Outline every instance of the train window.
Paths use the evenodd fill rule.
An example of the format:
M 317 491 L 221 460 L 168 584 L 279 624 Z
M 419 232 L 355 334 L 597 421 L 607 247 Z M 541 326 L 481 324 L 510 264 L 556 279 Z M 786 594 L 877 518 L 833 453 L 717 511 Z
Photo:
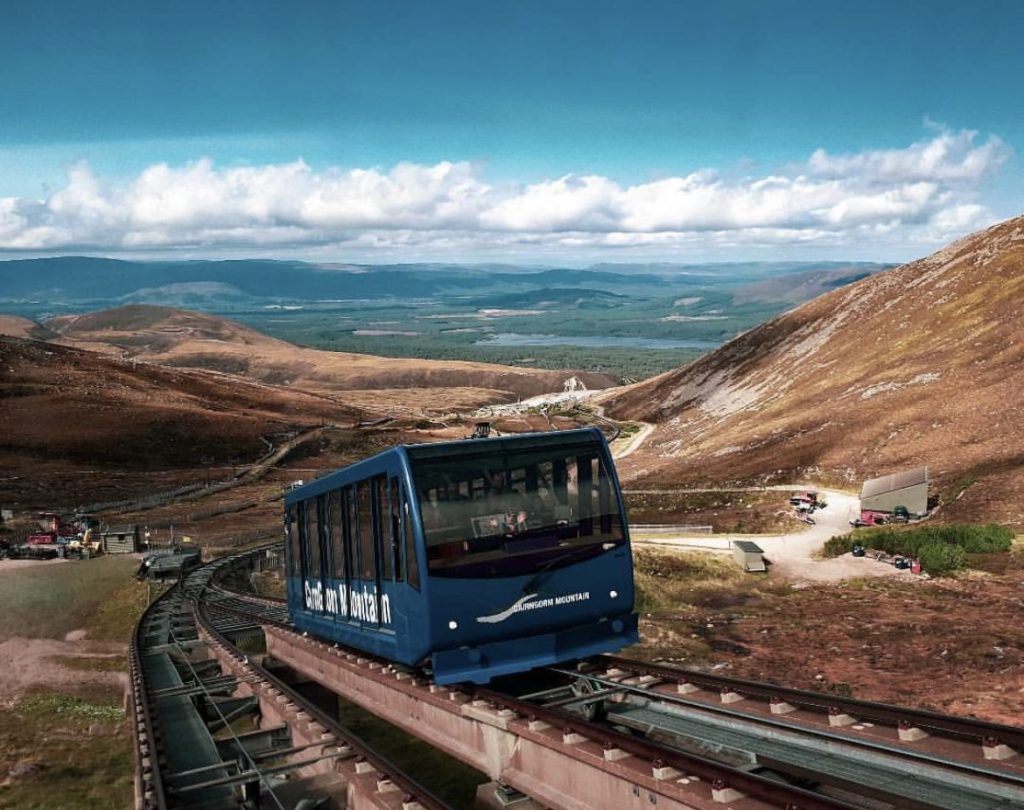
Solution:
M 299 531 L 296 506 L 294 504 L 286 510 L 287 554 L 288 565 L 287 576 L 301 576 L 301 555 L 299 539 Z
M 576 466 L 578 489 L 575 499 L 578 504 L 578 522 L 580 534 L 584 536 L 589 536 L 593 534 L 593 488 L 594 484 L 593 469 L 594 458 L 578 457 Z
M 359 564 L 358 577 L 364 580 L 374 580 L 376 576 L 376 567 L 374 552 L 373 494 L 370 481 L 362 481 L 357 484 L 358 512 Z
M 401 510 L 405 552 L 405 561 L 408 583 L 418 590 L 420 581 L 418 562 L 416 554 L 416 549 L 412 527 L 412 521 L 410 512 L 409 501 L 406 495 L 405 487 L 402 488 Z
M 348 505 L 347 490 L 341 489 L 331 493 L 331 508 L 333 571 L 334 578 L 345 579 L 349 568 L 347 557 L 351 542 L 349 536 L 349 525 L 346 519 L 348 512 Z
M 388 497 L 387 541 L 388 547 L 385 557 L 391 561 L 393 578 L 398 581 L 403 580 L 403 570 L 401 556 L 401 519 L 399 489 L 398 480 L 394 478 L 389 478 Z M 387 579 L 392 577 L 386 574 Z
M 592 460 L 592 480 L 598 481 L 594 493 L 596 501 L 593 506 L 593 513 L 599 517 L 599 528 L 602 535 L 610 534 L 613 530 L 612 524 L 615 507 L 613 503 L 612 482 L 608 469 L 596 459 Z
M 307 560 L 306 577 L 318 579 L 321 577 L 320 539 L 319 517 L 315 501 L 304 502 L 304 510 L 306 514 L 307 530 L 304 538 L 307 550 Z
M 432 574 L 447 576 L 487 576 L 520 574 L 545 566 L 565 564 L 597 554 L 624 542 L 623 522 L 611 474 L 596 447 L 582 452 L 553 454 L 536 451 L 512 455 L 436 460 L 414 465 L 428 564 Z
M 378 527 L 376 548 L 381 578 L 385 580 L 394 580 L 394 562 L 392 537 L 393 531 L 392 523 L 393 517 L 390 502 L 390 491 L 388 487 L 388 479 L 383 476 L 379 476 L 373 480 L 378 519 L 377 523 Z
M 328 493 L 317 497 L 316 502 L 317 518 L 320 553 L 322 557 L 322 569 L 324 573 L 329 573 L 332 569 L 332 561 L 331 536 L 332 532 L 330 516 L 330 503 Z
M 305 576 L 305 572 L 308 565 L 308 558 L 309 554 L 308 545 L 309 539 L 308 514 L 307 509 L 308 503 L 304 501 L 297 505 L 297 522 L 300 553 L 300 576 Z

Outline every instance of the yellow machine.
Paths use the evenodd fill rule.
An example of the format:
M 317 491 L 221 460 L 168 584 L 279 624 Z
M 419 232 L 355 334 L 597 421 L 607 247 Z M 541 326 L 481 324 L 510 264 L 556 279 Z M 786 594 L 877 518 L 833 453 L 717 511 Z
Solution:
M 93 529 L 89 528 L 83 533 L 77 536 L 68 543 L 68 550 L 83 553 L 87 553 L 91 556 L 99 554 L 101 550 L 101 540 L 92 540 Z

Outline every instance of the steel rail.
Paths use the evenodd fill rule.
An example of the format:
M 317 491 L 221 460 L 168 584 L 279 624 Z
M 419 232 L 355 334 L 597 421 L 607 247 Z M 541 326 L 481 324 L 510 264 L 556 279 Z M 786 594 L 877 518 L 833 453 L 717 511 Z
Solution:
M 547 708 L 481 687 L 476 687 L 471 691 L 478 699 L 485 700 L 495 705 L 563 729 L 566 734 L 573 733 L 602 743 L 606 749 L 616 748 L 632 755 L 648 759 L 684 773 L 693 774 L 713 784 L 734 789 L 752 798 L 792 810 L 846 810 L 856 806 L 820 795 L 807 790 L 753 774 L 746 770 L 731 767 L 707 758 L 666 748 L 654 743 L 621 733 L 608 726 L 584 719 L 565 711 Z
M 129 654 L 129 665 L 132 688 L 132 715 L 134 734 L 134 751 L 136 767 L 136 802 L 146 810 L 164 810 L 167 806 L 159 764 L 158 737 L 150 708 L 150 698 L 146 684 L 145 672 L 142 666 L 141 651 L 144 647 L 143 630 L 147 628 L 152 614 L 169 592 L 162 595 L 148 606 L 138 620 L 133 631 Z
M 346 745 L 377 769 L 383 778 L 389 779 L 410 797 L 414 797 L 427 810 L 450 810 L 450 806 L 435 796 L 428 790 L 402 771 L 399 767 L 382 755 L 376 752 L 359 737 L 339 724 L 335 719 L 268 670 L 251 660 L 218 631 L 210 617 L 206 615 L 205 607 L 200 601 L 196 607 L 197 619 L 203 630 L 223 646 L 226 652 L 240 663 L 244 663 L 259 677 L 281 692 Z
M 148 645 L 145 637 L 154 614 L 164 608 L 164 601 L 181 595 L 191 601 L 196 624 L 232 658 L 245 666 L 257 677 L 282 694 L 337 738 L 339 745 L 350 749 L 358 762 L 366 762 L 404 794 L 403 804 L 417 802 L 426 810 L 451 810 L 448 805 L 355 735 L 341 726 L 338 722 L 283 681 L 251 660 L 217 629 L 207 610 L 238 614 L 242 612 L 219 604 L 207 605 L 204 600 L 208 590 L 219 590 L 249 602 L 254 608 L 249 615 L 263 623 L 270 623 L 258 608 L 280 612 L 282 602 L 243 595 L 223 588 L 217 582 L 232 568 L 242 564 L 249 558 L 279 544 L 274 543 L 222 558 L 195 570 L 162 594 L 147 607 L 134 628 L 129 656 L 132 685 L 132 715 L 135 732 L 136 804 L 144 810 L 168 810 L 168 795 L 159 766 L 162 748 L 158 717 L 154 716 L 151 705 L 154 696 L 148 691 L 142 657 Z
M 752 728 L 763 726 L 803 737 L 810 741 L 816 738 L 832 743 L 836 743 L 905 761 L 907 765 L 915 763 L 921 766 L 938 768 L 950 773 L 959 773 L 983 780 L 995 780 L 1011 789 L 1022 791 L 1019 795 L 1024 798 L 1024 773 L 935 754 L 861 735 L 851 735 L 831 726 L 811 726 L 787 721 L 784 716 L 755 714 L 735 708 L 728 704 L 717 704 L 693 699 L 684 695 L 657 691 L 656 687 L 666 685 L 665 681 L 656 681 L 649 684 L 629 684 L 614 680 L 608 680 L 592 676 L 585 676 L 601 687 L 603 691 L 569 697 L 542 704 L 548 708 L 564 709 L 572 705 L 591 701 L 604 695 L 619 694 L 631 694 L 644 699 L 650 703 L 661 703 L 668 706 L 674 705 L 706 716 L 719 715 L 743 723 Z M 574 671 L 554 669 L 559 673 L 573 679 L 580 674 Z M 775 769 L 786 771 L 785 767 L 780 764 Z
M 971 718 L 961 718 L 930 711 L 780 686 L 771 684 L 639 661 L 613 655 L 604 655 L 590 659 L 588 663 L 603 667 L 624 669 L 639 675 L 651 675 L 678 683 L 686 683 L 717 690 L 729 689 L 741 695 L 768 700 L 776 698 L 798 707 L 828 714 L 836 709 L 862 720 L 875 721 L 898 727 L 901 722 L 908 722 L 923 729 L 934 730 L 956 738 L 981 741 L 996 740 L 1024 751 L 1024 728 Z M 585 669 L 578 674 L 587 675 Z

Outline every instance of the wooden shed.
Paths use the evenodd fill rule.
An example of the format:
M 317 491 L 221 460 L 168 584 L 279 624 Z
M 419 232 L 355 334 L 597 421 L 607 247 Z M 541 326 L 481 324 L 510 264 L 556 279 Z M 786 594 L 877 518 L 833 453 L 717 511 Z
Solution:
M 103 551 L 108 554 L 133 553 L 139 550 L 138 529 L 137 525 L 124 525 L 120 526 L 109 526 L 100 532 L 101 543 Z
M 766 572 L 767 570 L 763 557 L 763 551 L 756 543 L 749 541 L 733 541 L 733 556 L 737 563 L 747 572 Z

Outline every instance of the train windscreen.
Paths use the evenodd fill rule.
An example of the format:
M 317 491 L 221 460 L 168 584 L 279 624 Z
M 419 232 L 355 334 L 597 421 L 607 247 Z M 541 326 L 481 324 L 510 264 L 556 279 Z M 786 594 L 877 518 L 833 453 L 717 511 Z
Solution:
M 430 574 L 437 576 L 465 577 L 514 576 L 564 565 L 602 553 L 624 543 L 624 528 L 615 486 L 600 452 L 596 448 L 571 451 L 548 450 L 423 461 L 413 465 Z

